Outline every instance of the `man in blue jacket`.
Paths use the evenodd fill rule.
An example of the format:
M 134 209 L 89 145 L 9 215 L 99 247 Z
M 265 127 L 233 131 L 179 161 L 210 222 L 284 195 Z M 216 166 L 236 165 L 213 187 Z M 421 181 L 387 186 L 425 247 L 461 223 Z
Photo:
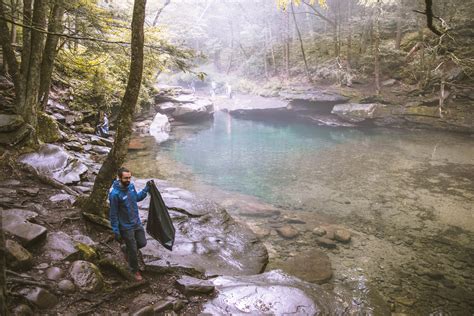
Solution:
M 137 202 L 141 201 L 146 198 L 153 180 L 148 181 L 144 189 L 137 193 L 134 186 L 131 182 L 131 172 L 122 166 L 118 171 L 118 179 L 114 181 L 112 190 L 109 194 L 110 210 L 110 220 L 115 239 L 119 242 L 125 241 L 127 258 L 130 270 L 134 275 L 136 280 L 140 281 L 143 279 L 139 271 L 138 264 L 138 250 L 146 246 L 146 242 L 145 232 L 139 216 L 138 207 Z

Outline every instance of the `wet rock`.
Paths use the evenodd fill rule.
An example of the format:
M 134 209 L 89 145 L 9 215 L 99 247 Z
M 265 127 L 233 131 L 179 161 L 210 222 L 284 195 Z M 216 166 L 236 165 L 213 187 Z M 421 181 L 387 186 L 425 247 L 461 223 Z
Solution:
M 27 221 L 29 221 L 33 220 L 38 217 L 38 213 L 37 213 L 33 211 L 22 209 L 8 209 L 6 210 L 0 211 L 3 217 L 9 215 L 18 216 Z
M 40 225 L 35 224 L 28 222 L 23 218 L 17 215 L 10 214 L 4 215 L 2 213 L 3 224 L 3 228 L 5 232 L 15 237 L 25 246 L 30 245 L 42 239 L 44 239 L 47 233 L 47 229 Z
M 211 282 L 207 280 L 203 280 L 184 275 L 179 279 L 176 282 L 178 289 L 186 295 L 201 294 L 206 294 L 210 293 L 214 290 L 214 286 Z
M 347 120 L 351 122 L 361 122 L 367 119 L 371 119 L 379 116 L 377 112 L 381 112 L 385 105 L 380 103 L 369 103 L 365 104 L 353 103 L 348 103 L 346 104 L 339 104 L 334 106 L 331 113 L 336 115 L 343 119 Z
M 21 127 L 24 123 L 24 122 L 23 118 L 19 115 L 9 114 L 0 114 L 0 132 L 11 132 L 16 130 Z
M 54 307 L 58 302 L 58 298 L 45 289 L 38 287 L 33 288 L 29 288 L 21 290 L 20 292 L 27 300 L 35 305 L 41 309 L 48 309 Z
M 58 287 L 62 292 L 69 293 L 73 293 L 75 290 L 75 286 L 73 282 L 69 280 L 65 279 L 66 280 L 62 280 L 58 283 Z
M 351 238 L 351 233 L 348 231 L 343 229 L 339 229 L 334 232 L 334 236 L 335 240 L 339 241 L 343 243 L 347 243 L 350 242 Z
M 325 233 L 324 238 L 332 240 L 335 240 L 335 230 L 332 228 L 330 227 L 326 229 L 326 235 Z
M 28 305 L 24 304 L 20 304 L 13 309 L 13 315 L 18 316 L 33 316 L 34 314 L 32 310 Z
M 75 243 L 71 236 L 63 232 L 59 231 L 60 232 L 54 232 L 48 235 L 46 243 L 44 247 L 45 256 L 54 261 L 59 261 L 65 259 L 73 254 L 77 253 L 77 249 L 75 247 Z
M 326 234 L 326 230 L 324 228 L 320 227 L 317 227 L 313 229 L 313 233 L 318 236 L 322 236 Z
M 7 240 L 5 244 L 6 252 L 7 265 L 11 268 L 20 270 L 25 269 L 29 269 L 32 265 L 33 258 L 30 252 L 24 248 L 18 243 L 12 240 Z
M 168 207 L 185 206 L 184 213 L 171 211 L 172 217 L 179 216 L 179 226 L 175 222 L 176 234 L 175 242 L 172 252 L 164 250 L 158 242 L 150 237 L 147 238 L 148 242 L 146 247 L 142 249 L 142 253 L 149 257 L 146 269 L 162 271 L 179 267 L 201 271 L 206 275 L 230 274 L 235 275 L 259 273 L 263 271 L 268 261 L 268 254 L 266 249 L 258 238 L 249 228 L 238 223 L 224 210 L 216 204 L 209 201 L 198 199 L 191 194 L 184 194 L 185 190 L 173 190 L 173 194 L 179 196 L 181 199 L 164 199 Z M 137 191 L 146 181 L 136 181 Z M 149 203 L 148 198 L 141 203 L 145 205 Z M 171 193 L 163 188 L 162 192 Z
M 72 263 L 70 270 L 70 275 L 73 280 L 75 285 L 80 289 L 89 292 L 93 292 L 98 290 L 103 287 L 103 277 L 99 269 L 92 263 L 85 261 L 80 260 Z
M 254 233 L 256 234 L 259 239 L 263 239 L 267 237 L 271 234 L 271 229 L 264 227 L 256 226 L 252 226 L 251 228 Z
M 286 274 L 279 270 L 274 270 L 263 274 L 248 276 L 221 276 L 211 280 L 216 287 L 217 297 L 204 304 L 203 312 L 214 315 L 227 314 L 255 314 L 286 315 L 290 314 L 299 315 L 361 315 L 366 314 L 385 315 L 382 311 L 367 304 L 352 304 L 356 297 L 343 297 L 324 289 L 318 285 L 302 281 Z
M 299 233 L 297 229 L 290 225 L 286 225 L 282 227 L 276 229 L 277 233 L 282 237 L 287 239 L 291 239 L 294 238 L 299 235 Z
M 214 105 L 210 100 L 200 99 L 192 103 L 186 103 L 182 104 L 171 114 L 174 119 L 178 121 L 193 122 L 211 118 L 214 112 Z
M 57 145 L 45 144 L 36 152 L 23 155 L 19 157 L 19 161 L 30 165 L 36 169 L 40 173 L 50 176 L 64 184 L 68 184 L 75 183 L 80 181 L 80 176 L 87 171 L 87 167 L 75 158 L 71 156 L 63 149 Z
M 169 137 L 170 125 L 167 116 L 159 113 L 157 113 L 154 118 L 150 126 L 150 130 L 149 131 L 150 135 L 152 135 L 158 143 L 162 142 L 168 139 Z
M 69 194 L 56 194 L 52 196 L 48 199 L 52 202 L 57 202 L 55 203 L 67 201 L 68 203 L 72 205 L 75 201 L 75 197 Z
M 315 240 L 317 244 L 323 247 L 333 249 L 331 248 L 336 248 L 336 244 L 334 241 L 324 237 L 317 237 Z
M 63 275 L 63 271 L 58 267 L 49 267 L 46 271 L 46 277 L 50 280 L 58 281 Z
M 303 280 L 314 283 L 321 284 L 325 283 L 331 279 L 332 275 L 332 266 L 329 257 L 324 252 L 314 249 L 312 252 L 299 254 L 294 257 L 288 259 L 283 262 L 281 266 L 284 271 L 291 275 L 293 275 Z
M 39 188 L 21 188 L 17 190 L 18 193 L 22 195 L 33 196 L 33 197 L 38 195 L 39 191 Z

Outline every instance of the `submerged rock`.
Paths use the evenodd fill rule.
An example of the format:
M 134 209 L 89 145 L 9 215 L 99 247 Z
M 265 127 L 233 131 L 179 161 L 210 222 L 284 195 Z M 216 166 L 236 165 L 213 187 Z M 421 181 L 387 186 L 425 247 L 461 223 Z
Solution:
M 288 273 L 309 282 L 320 284 L 325 283 L 331 279 L 332 275 L 332 266 L 329 257 L 322 251 L 315 249 L 308 253 L 298 254 L 295 256 L 284 261 L 281 265 L 283 270 Z
M 334 233 L 335 240 L 345 243 L 346 243 L 350 242 L 351 238 L 351 233 L 348 231 L 344 229 L 337 229 Z
M 299 235 L 299 233 L 297 229 L 290 225 L 286 225 L 282 227 L 276 229 L 277 233 L 282 237 L 287 239 L 291 239 L 294 238 Z

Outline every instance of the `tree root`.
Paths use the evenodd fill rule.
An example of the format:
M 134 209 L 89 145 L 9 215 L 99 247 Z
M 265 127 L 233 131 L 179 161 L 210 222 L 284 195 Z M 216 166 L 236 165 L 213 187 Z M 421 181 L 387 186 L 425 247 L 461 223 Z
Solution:
M 94 214 L 86 212 L 82 212 L 82 216 L 83 215 L 85 219 L 89 221 L 105 228 L 112 229 L 110 222 L 110 221 L 104 218 Z

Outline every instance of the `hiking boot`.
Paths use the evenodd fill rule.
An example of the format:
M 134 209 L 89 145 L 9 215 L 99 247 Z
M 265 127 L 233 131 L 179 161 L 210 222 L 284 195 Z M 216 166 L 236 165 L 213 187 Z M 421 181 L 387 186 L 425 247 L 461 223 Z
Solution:
M 140 272 L 138 271 L 137 271 L 134 276 L 136 281 L 140 282 L 141 280 L 142 282 L 143 278 Z

